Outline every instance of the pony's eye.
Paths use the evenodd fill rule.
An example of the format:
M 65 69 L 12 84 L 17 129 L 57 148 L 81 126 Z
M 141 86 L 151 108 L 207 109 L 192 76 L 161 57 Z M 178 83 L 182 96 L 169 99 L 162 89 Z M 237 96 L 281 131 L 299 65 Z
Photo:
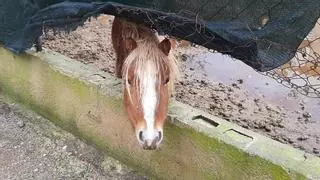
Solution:
M 166 84 L 169 82 L 169 78 L 168 77 L 165 81 L 165 85 Z
M 127 81 L 130 86 L 132 82 L 131 79 L 128 79 Z

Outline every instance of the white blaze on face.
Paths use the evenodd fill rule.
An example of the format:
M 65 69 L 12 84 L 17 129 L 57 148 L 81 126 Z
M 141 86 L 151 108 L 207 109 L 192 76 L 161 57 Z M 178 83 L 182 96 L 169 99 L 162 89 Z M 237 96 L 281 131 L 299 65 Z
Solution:
M 142 103 L 144 118 L 146 122 L 146 130 L 143 135 L 145 140 L 146 139 L 152 140 L 157 135 L 154 130 L 155 114 L 157 102 L 156 85 L 156 79 L 155 74 L 156 70 L 153 68 L 155 68 L 152 63 L 147 63 L 145 69 L 145 73 L 143 73 L 144 77 L 141 78 L 142 82 L 140 82 L 142 87 L 142 94 L 141 99 L 142 97 Z

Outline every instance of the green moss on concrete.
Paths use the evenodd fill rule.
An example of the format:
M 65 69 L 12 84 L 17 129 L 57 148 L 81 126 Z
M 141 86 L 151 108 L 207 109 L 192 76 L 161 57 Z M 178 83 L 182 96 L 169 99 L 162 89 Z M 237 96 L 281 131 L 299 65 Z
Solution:
M 211 171 L 204 167 L 200 167 L 200 169 L 203 169 L 207 172 L 202 172 L 206 175 L 213 177 L 209 179 L 246 179 L 256 177 L 255 179 L 291 179 L 291 177 L 284 169 L 269 162 L 261 158 L 256 156 L 252 156 L 242 151 L 215 139 L 207 136 L 203 134 L 190 129 L 185 128 L 181 128 L 171 124 L 167 126 L 166 132 L 166 136 L 172 136 L 176 139 L 177 136 L 182 136 L 185 138 L 190 138 L 190 140 L 195 147 L 199 147 L 199 151 L 201 151 L 202 155 L 208 158 L 213 157 L 219 161 L 217 166 L 215 170 Z
M 4 85 L 1 80 L 0 82 L 0 87 L 1 93 L 5 95 L 14 101 L 22 104 L 26 107 L 33 110 L 38 113 L 42 116 L 47 118 L 48 119 L 49 119 L 57 125 L 67 131 L 71 132 L 76 135 L 80 135 L 75 122 L 73 119 L 68 120 L 66 119 L 62 121 L 60 118 L 51 111 L 50 106 L 40 105 L 36 102 L 31 99 L 26 97 L 31 97 L 31 95 L 27 92 L 29 91 L 24 91 L 22 88 L 22 91 L 18 93 L 13 89 L 8 86 Z
M 209 157 L 214 154 L 219 161 L 218 165 L 222 171 L 215 169 L 210 169 L 210 167 L 197 167 L 200 169 L 191 169 L 191 171 L 201 170 L 200 175 L 196 178 L 203 179 L 246 179 L 250 178 L 259 179 L 276 179 L 283 180 L 295 178 L 292 179 L 305 179 L 305 177 L 300 174 L 288 174 L 284 169 L 256 156 L 251 156 L 244 152 L 224 143 L 208 137 L 191 129 L 180 128 L 169 123 L 166 130 L 166 139 L 169 139 L 171 148 L 167 149 L 165 153 L 179 153 L 179 151 L 173 152 L 175 150 L 175 146 L 184 138 L 190 138 L 195 147 L 199 147 L 203 156 Z M 163 163 L 160 168 L 154 169 L 148 165 L 148 163 L 144 161 L 143 156 L 137 156 L 133 157 L 130 151 L 121 149 L 110 149 L 110 145 L 105 140 L 95 136 L 90 136 L 90 134 L 85 133 L 80 133 L 79 136 L 83 139 L 85 139 L 87 143 L 96 145 L 95 146 L 99 149 L 114 157 L 132 167 L 156 179 L 173 179 L 171 173 L 163 173 L 167 168 L 167 164 Z M 155 161 L 163 159 L 163 153 L 155 153 L 153 158 Z M 173 158 L 170 155 L 166 158 Z
M 121 149 L 114 149 L 109 147 L 113 145 L 107 144 L 105 139 L 101 139 L 101 137 L 94 136 L 88 133 L 82 133 L 77 137 L 79 137 L 87 143 L 93 146 L 99 150 L 116 159 L 122 163 L 128 165 L 128 166 L 133 168 L 138 171 L 136 173 L 142 176 L 147 175 L 149 178 L 154 179 L 164 179 L 163 177 L 158 174 L 156 174 L 154 170 L 140 161 L 137 157 L 132 157 L 132 155 L 129 151 Z
M 16 100 L 32 109 L 51 120 L 56 124 L 78 136 L 90 143 L 94 144 L 100 149 L 113 156 L 123 162 L 134 167 L 141 172 L 145 173 L 157 179 L 278 179 L 303 178 L 303 176 L 293 172 L 289 173 L 279 166 L 273 164 L 259 157 L 250 155 L 229 145 L 191 129 L 178 127 L 170 123 L 165 127 L 165 139 L 160 149 L 155 151 L 145 151 L 136 145 L 137 143 L 128 120 L 123 111 L 121 99 L 118 97 L 104 96 L 100 89 L 93 85 L 91 86 L 75 78 L 70 77 L 61 73 L 48 65 L 48 63 L 41 60 L 36 57 L 26 55 L 20 56 L 15 56 L 5 50 L 0 49 L 0 56 L 4 59 L 0 59 L 0 84 L 2 91 Z
M 210 164 L 199 164 L 194 166 L 194 169 L 189 169 L 194 173 L 199 170 L 197 179 L 272 179 L 276 180 L 297 179 L 306 179 L 303 175 L 296 173 L 288 174 L 288 172 L 279 166 L 277 166 L 257 156 L 251 156 L 244 152 L 224 143 L 197 132 L 191 129 L 180 128 L 170 123 L 169 123 L 165 129 L 166 141 L 170 141 L 170 144 L 165 144 L 166 147 L 163 147 L 162 152 L 154 153 L 152 160 L 161 162 L 161 160 L 174 159 L 174 154 L 182 153 L 176 148 L 185 138 L 195 146 L 190 148 L 200 148 L 196 150 L 201 153 L 197 155 L 202 157 L 203 159 L 212 158 L 217 159 L 218 161 L 215 169 L 210 169 Z M 130 151 L 121 149 L 110 149 L 110 145 L 106 143 L 106 141 L 95 136 L 90 136 L 90 134 L 81 134 L 82 138 L 87 140 L 87 142 L 95 144 L 97 148 L 106 152 L 121 161 L 137 169 L 144 174 L 147 174 L 157 179 L 174 179 L 179 178 L 178 174 L 172 172 L 179 171 L 179 169 L 170 169 L 170 173 L 167 172 L 168 164 L 164 162 L 161 166 L 156 169 L 153 167 L 148 165 L 148 163 L 141 154 L 137 154 L 133 157 Z M 190 177 L 189 179 L 194 179 Z

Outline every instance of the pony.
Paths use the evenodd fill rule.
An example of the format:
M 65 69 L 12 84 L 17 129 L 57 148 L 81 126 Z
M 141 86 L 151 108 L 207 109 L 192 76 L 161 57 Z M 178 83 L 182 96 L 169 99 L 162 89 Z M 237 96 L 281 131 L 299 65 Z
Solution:
M 141 24 L 134 23 L 121 18 L 115 17 L 112 26 L 111 34 L 112 38 L 112 43 L 116 56 L 116 76 L 123 79 L 123 101 L 126 112 L 135 132 L 137 140 L 144 150 L 153 150 L 158 148 L 164 137 L 163 129 L 167 118 L 168 105 L 169 99 L 173 90 L 174 83 L 178 76 L 178 69 L 176 60 L 174 56 L 171 52 L 171 42 L 168 38 L 164 38 L 160 43 L 159 37 L 156 31 Z

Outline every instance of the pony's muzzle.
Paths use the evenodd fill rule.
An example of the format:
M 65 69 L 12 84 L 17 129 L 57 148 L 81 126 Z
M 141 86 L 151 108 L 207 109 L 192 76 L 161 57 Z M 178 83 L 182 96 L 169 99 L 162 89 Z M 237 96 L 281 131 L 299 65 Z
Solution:
M 153 150 L 157 149 L 157 148 L 161 142 L 163 138 L 163 136 L 162 131 L 158 131 L 156 130 L 152 132 L 152 133 L 141 130 L 142 131 L 138 131 L 138 138 L 139 142 L 141 145 L 143 149 L 148 150 Z

